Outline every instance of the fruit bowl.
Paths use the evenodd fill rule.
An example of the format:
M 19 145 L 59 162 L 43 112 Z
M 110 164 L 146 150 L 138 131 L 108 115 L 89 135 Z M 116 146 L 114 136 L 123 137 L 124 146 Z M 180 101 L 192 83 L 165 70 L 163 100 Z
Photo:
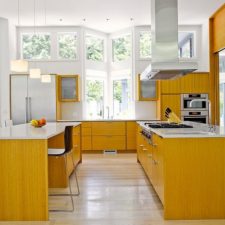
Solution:
M 39 120 L 34 119 L 30 121 L 30 123 L 33 127 L 38 128 L 42 127 L 46 125 L 46 120 L 47 119 L 43 118 Z

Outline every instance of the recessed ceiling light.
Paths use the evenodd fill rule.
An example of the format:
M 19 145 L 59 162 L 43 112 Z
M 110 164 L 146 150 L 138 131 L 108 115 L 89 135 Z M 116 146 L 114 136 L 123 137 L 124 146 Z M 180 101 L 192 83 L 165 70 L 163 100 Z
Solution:
M 84 21 L 82 22 L 86 22 L 86 18 L 81 19 Z
M 134 18 L 130 18 L 130 21 L 134 21 Z
M 108 18 L 106 18 L 106 22 L 109 22 L 111 20 Z
M 58 20 L 61 22 L 64 20 L 61 18 Z

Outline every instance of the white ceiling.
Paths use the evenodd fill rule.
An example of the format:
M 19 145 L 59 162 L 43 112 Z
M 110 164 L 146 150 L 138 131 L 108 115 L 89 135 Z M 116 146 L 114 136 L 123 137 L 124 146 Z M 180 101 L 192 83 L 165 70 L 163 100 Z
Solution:
M 82 25 L 109 33 L 134 25 L 146 25 L 150 24 L 150 0 L 80 0 L 82 1 L 74 0 L 36 0 L 37 20 L 38 25 L 45 25 L 45 16 L 45 3 L 46 1 L 47 25 Z M 201 24 L 207 21 L 210 16 L 223 4 L 225 3 L 225 0 L 178 0 L 179 8 L 179 24 Z M 8 18 L 14 22 L 12 23 L 17 23 L 17 0 L 0 0 L 0 17 Z M 21 14 L 21 25 L 33 25 L 33 0 L 20 0 Z M 107 22 L 105 19 L 111 19 Z M 132 21 L 129 19 L 131 18 L 135 19 Z M 86 18 L 85 22 L 82 20 Z

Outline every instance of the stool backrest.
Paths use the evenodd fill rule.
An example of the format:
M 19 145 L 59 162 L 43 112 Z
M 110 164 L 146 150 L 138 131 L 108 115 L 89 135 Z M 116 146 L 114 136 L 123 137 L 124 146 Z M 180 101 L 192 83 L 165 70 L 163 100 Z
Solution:
M 64 137 L 65 153 L 66 153 L 70 152 L 73 148 L 73 126 L 66 126 L 65 128 Z

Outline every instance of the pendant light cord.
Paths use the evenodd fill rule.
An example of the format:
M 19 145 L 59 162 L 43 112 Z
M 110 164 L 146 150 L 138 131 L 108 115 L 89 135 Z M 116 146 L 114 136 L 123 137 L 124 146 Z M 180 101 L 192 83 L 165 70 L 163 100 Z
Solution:
M 20 26 L 20 0 L 17 1 L 18 5 L 18 6 L 17 10 L 19 11 L 17 11 L 18 19 L 18 26 Z

